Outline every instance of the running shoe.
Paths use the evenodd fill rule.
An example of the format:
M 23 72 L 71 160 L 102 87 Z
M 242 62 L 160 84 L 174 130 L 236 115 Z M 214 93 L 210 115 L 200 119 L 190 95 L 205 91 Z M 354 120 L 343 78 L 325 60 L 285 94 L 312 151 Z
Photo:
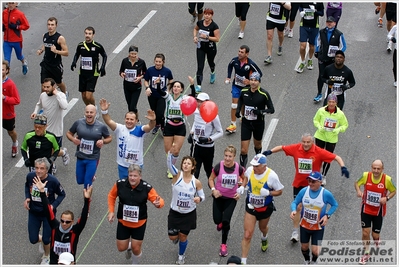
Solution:
M 309 59 L 307 63 L 307 68 L 308 70 L 312 70 L 313 68 L 313 63 L 312 59 Z
M 244 32 L 239 32 L 238 39 L 243 39 L 244 37 Z
M 269 64 L 271 64 L 273 61 L 272 57 L 270 55 L 268 56 L 264 59 L 264 63 Z
M 196 93 L 200 93 L 201 91 L 201 85 L 197 85 L 195 88 Z
M 268 248 L 268 240 L 267 239 L 265 240 L 261 240 L 261 249 L 264 253 Z
M 383 22 L 382 18 L 379 18 L 378 21 L 378 27 L 381 28 L 383 27 Z
M 304 260 L 304 265 L 310 265 L 310 260 Z
M 173 176 L 169 170 L 168 168 L 167 172 L 167 176 L 170 180 L 171 178 L 172 180 Z
M 52 175 L 55 175 L 57 171 L 57 168 L 55 162 L 54 162 L 52 166 Z
M 67 148 L 63 148 L 64 156 L 63 154 L 62 159 L 64 166 L 67 166 L 68 165 L 70 161 L 70 157 L 68 153 L 67 152 Z
M 305 64 L 304 63 L 300 63 L 300 64 L 296 70 L 298 73 L 302 73 L 304 69 Z
M 317 103 L 321 101 L 322 97 L 322 94 L 317 94 L 317 96 L 313 99 L 315 103 L 316 101 Z
M 22 71 L 23 75 L 26 75 L 28 71 L 28 65 L 26 64 L 28 64 L 26 59 L 25 59 L 22 65 Z
M 216 77 L 215 72 L 211 73 L 210 74 L 210 83 L 213 84 L 214 84 Z
M 392 50 L 392 43 L 393 42 L 389 41 L 387 47 L 387 51 L 389 54 Z
M 221 243 L 220 248 L 219 256 L 224 257 L 228 256 L 227 246 L 226 244 L 222 244 Z
M 294 244 L 295 243 L 299 241 L 299 237 L 298 232 L 294 230 L 292 233 L 291 240 Z
M 291 28 L 288 33 L 288 38 L 293 38 L 293 31 Z
M 195 15 L 193 15 L 190 21 L 192 22 L 190 23 L 194 23 L 196 20 L 197 16 Z
M 280 56 L 282 55 L 282 46 L 279 46 L 278 48 L 277 55 Z
M 12 158 L 15 158 L 18 153 L 18 147 L 16 146 L 12 146 Z
M 96 175 L 94 175 L 92 179 L 92 181 L 93 183 L 96 179 Z
M 395 81 L 393 85 L 395 86 L 393 87 L 397 87 L 397 82 Z
M 178 265 L 183 265 L 185 262 L 185 255 L 179 255 L 177 260 L 176 263 Z
M 366 254 L 362 256 L 359 261 L 359 264 L 364 265 L 365 265 L 371 256 L 368 254 Z
M 230 124 L 230 126 L 226 128 L 226 131 L 230 133 L 235 133 L 236 131 L 236 125 L 232 124 Z
M 285 27 L 283 32 L 284 36 L 288 36 L 287 35 L 290 29 L 286 27 Z
M 153 128 L 152 133 L 152 134 L 156 134 L 158 131 L 160 127 L 160 125 L 157 125 Z
M 132 253 L 131 249 L 127 249 L 125 253 L 125 255 L 126 259 L 130 259 L 132 257 Z
M 217 231 L 221 231 L 222 229 L 222 225 L 223 227 L 222 221 L 221 223 L 217 224 L 217 229 L 216 227 Z
M 49 265 L 50 263 L 50 261 L 49 256 L 44 256 L 43 254 L 42 258 L 41 265 Z
M 379 14 L 381 7 L 379 6 L 377 6 L 375 10 L 375 13 L 376 15 Z

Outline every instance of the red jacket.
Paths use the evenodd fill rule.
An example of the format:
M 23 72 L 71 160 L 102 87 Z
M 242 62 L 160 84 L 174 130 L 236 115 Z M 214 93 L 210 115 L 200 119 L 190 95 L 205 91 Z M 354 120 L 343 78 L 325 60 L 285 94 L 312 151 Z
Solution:
M 15 113 L 14 106 L 19 104 L 20 102 L 20 98 L 18 90 L 15 84 L 11 79 L 7 77 L 5 81 L 3 81 L 2 86 L 2 93 L 5 97 L 5 99 L 3 99 L 3 119 L 11 119 L 15 118 L 16 114 Z
M 4 41 L 9 42 L 22 42 L 23 39 L 21 30 L 27 31 L 30 27 L 29 23 L 24 13 L 16 8 L 12 10 L 9 10 L 8 8 L 3 10 L 3 15 L 2 17 L 3 23 Z M 10 29 L 9 27 L 9 23 L 17 24 L 18 25 L 18 29 Z

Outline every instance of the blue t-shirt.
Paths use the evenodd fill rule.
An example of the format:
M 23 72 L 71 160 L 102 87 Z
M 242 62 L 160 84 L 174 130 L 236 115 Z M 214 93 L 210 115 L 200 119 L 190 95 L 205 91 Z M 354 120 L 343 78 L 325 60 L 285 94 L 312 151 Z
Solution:
M 152 92 L 150 97 L 161 98 L 163 97 L 158 93 L 156 89 L 157 87 L 155 83 L 154 82 L 160 75 L 161 79 L 161 88 L 162 92 L 167 90 L 167 85 L 171 79 L 172 80 L 173 80 L 173 76 L 171 71 L 169 68 L 163 67 L 159 70 L 154 67 L 156 66 L 153 66 L 149 68 L 148 67 L 147 71 L 144 76 L 144 79 L 148 82 Z

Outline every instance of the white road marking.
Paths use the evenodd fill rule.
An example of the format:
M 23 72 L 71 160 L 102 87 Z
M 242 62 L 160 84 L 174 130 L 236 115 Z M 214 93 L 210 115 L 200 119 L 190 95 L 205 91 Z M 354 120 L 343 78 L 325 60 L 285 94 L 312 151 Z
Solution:
M 67 109 L 63 111 L 63 119 L 77 102 L 79 98 L 72 98 L 71 101 L 69 101 Z M 15 167 L 20 168 L 23 166 L 24 166 L 24 161 L 22 156 L 21 159 L 16 163 Z
M 267 130 L 264 135 L 262 139 L 262 149 L 266 151 L 270 143 L 272 137 L 277 125 L 278 121 L 278 119 L 274 118 L 270 121 L 270 123 Z
M 131 40 L 144 26 L 151 18 L 157 11 L 155 10 L 151 10 L 148 15 L 138 24 L 137 28 L 136 28 L 121 42 L 113 52 L 114 54 L 118 54 Z

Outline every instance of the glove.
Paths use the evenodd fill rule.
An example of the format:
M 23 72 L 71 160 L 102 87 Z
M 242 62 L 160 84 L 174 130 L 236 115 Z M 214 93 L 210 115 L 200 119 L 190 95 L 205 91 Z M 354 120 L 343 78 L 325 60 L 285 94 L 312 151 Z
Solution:
M 189 134 L 188 139 L 187 139 L 189 144 L 192 144 L 193 142 L 193 135 L 191 134 Z
M 102 77 L 106 75 L 105 69 L 103 68 L 102 67 L 99 71 L 100 73 L 100 77 Z
M 329 85 L 333 85 L 334 84 L 334 80 L 328 79 L 327 84 Z
M 263 115 L 263 114 L 262 110 L 257 109 L 253 109 L 252 111 L 254 115 Z
M 301 17 L 304 17 L 305 13 L 305 11 L 301 11 L 300 14 Z
M 12 29 L 17 30 L 18 29 L 18 25 L 13 23 L 9 23 L 9 28 Z
M 241 115 L 239 110 L 237 110 L 235 114 L 236 118 L 241 118 Z
M 262 154 L 266 156 L 266 157 L 272 154 L 273 152 L 271 150 L 267 150 L 262 153 Z
M 334 134 L 339 134 L 340 132 L 340 128 L 335 128 L 333 131 Z
M 344 174 L 346 178 L 349 178 L 349 172 L 345 166 L 342 166 L 341 169 L 341 176 L 344 176 Z
M 396 43 L 396 38 L 394 37 L 392 37 L 391 40 L 393 43 Z
M 73 62 L 71 65 L 71 71 L 75 71 L 74 70 L 76 67 L 76 62 Z
M 260 194 L 261 196 L 265 197 L 270 195 L 270 191 L 268 189 L 262 188 L 261 187 Z
M 26 159 L 24 163 L 25 166 L 29 168 L 30 166 L 31 168 L 31 164 L 29 159 Z
M 348 85 L 341 85 L 340 88 L 344 91 L 350 88 L 350 86 Z
M 318 58 L 319 54 L 319 52 L 314 52 L 314 57 L 317 58 Z
M 241 194 L 243 194 L 245 189 L 243 188 L 245 187 L 241 186 L 236 189 L 236 193 L 243 195 Z
M 208 143 L 208 138 L 204 137 L 199 137 L 199 143 L 202 144 Z

